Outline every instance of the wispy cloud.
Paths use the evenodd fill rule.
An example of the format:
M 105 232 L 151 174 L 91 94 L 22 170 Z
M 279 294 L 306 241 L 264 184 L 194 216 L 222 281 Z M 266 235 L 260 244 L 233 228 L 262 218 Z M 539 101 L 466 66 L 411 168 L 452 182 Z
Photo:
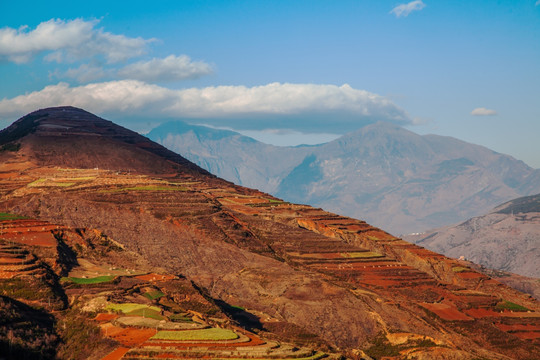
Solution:
M 212 73 L 212 66 L 202 61 L 192 61 L 189 56 L 185 55 L 177 56 L 171 55 L 165 58 L 154 58 L 149 61 L 141 61 L 126 66 L 118 71 L 118 75 L 122 78 L 139 80 L 152 82 L 155 81 L 175 81 L 187 79 L 194 79 Z
M 68 78 L 77 80 L 80 83 L 85 83 L 89 82 L 94 81 L 108 77 L 115 77 L 115 71 L 111 69 L 106 68 L 101 65 L 82 64 L 78 67 L 74 68 L 70 68 L 65 71 L 55 70 L 49 74 L 49 78 L 53 78 L 64 79 Z
M 495 110 L 489 109 L 482 107 L 478 108 L 473 109 L 470 114 L 474 116 L 490 116 L 497 115 L 497 113 Z
M 308 128 L 314 132 L 332 132 L 356 128 L 363 124 L 382 120 L 404 125 L 411 122 L 406 112 L 384 97 L 362 90 L 354 89 L 346 84 L 341 86 L 329 85 L 276 83 L 253 87 L 237 86 L 223 86 L 175 90 L 134 80 L 122 80 L 90 84 L 71 88 L 66 82 L 48 86 L 41 90 L 9 99 L 0 100 L 0 119 L 11 120 L 39 108 L 62 105 L 71 105 L 104 115 L 119 117 L 160 117 L 199 119 L 199 123 L 216 124 L 247 129 L 279 128 L 304 129 Z
M 539 6 L 540 4 L 540 0 L 537 0 L 535 4 L 535 6 Z
M 213 67 L 208 63 L 201 61 L 192 61 L 189 56 L 185 55 L 176 56 L 172 55 L 165 58 L 157 58 L 147 61 L 141 61 L 130 64 L 123 67 L 113 66 L 105 66 L 98 62 L 84 63 L 77 67 L 70 68 L 64 71 L 57 70 L 50 72 L 49 77 L 59 79 L 74 79 L 81 83 L 86 83 L 103 79 L 110 80 L 139 80 L 149 82 L 171 82 L 189 79 L 196 79 L 209 74 L 213 73 Z
M 148 43 L 154 39 L 132 38 L 122 35 L 113 34 L 96 27 L 99 22 L 98 20 L 87 21 L 80 19 L 66 21 L 58 19 L 52 19 L 41 23 L 33 30 L 29 30 L 27 26 L 16 29 L 8 27 L 0 29 L 0 56 L 16 63 L 24 63 L 29 61 L 38 54 L 45 54 L 45 60 L 59 62 L 73 62 L 85 58 L 90 58 L 101 55 L 108 63 L 120 62 L 144 54 Z
M 156 39 L 131 38 L 121 34 L 114 34 L 97 27 L 99 20 L 86 21 L 81 19 L 67 20 L 52 19 L 38 25 L 35 29 L 31 30 L 25 25 L 17 29 L 7 27 L 0 29 L 0 57 L 19 64 L 25 63 L 41 55 L 41 59 L 50 63 L 58 63 L 55 70 L 49 71 L 49 77 L 59 79 L 74 79 L 81 83 L 86 83 L 99 80 L 107 80 L 130 79 L 151 82 L 167 82 L 198 78 L 213 73 L 213 66 L 203 61 L 194 61 L 187 55 L 170 55 L 164 58 L 154 58 L 150 60 L 135 60 L 148 52 L 148 45 Z M 127 60 L 131 62 L 126 65 Z
M 401 4 L 393 8 L 393 9 L 389 12 L 394 14 L 397 18 L 403 17 L 407 17 L 411 12 L 416 11 L 422 10 L 426 5 L 424 4 L 422 0 L 416 0 L 405 4 Z

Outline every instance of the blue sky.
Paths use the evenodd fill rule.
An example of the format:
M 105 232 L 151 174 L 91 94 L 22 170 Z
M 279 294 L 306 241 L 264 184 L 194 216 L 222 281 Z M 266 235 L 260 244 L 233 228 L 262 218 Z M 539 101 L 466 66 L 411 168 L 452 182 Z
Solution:
M 175 118 L 246 131 L 250 135 L 276 143 L 322 141 L 375 121 L 390 121 L 420 134 L 431 133 L 452 136 L 509 154 L 536 168 L 540 165 L 540 1 L 418 1 L 355 0 L 349 1 L 282 1 L 94 1 L 90 2 L 54 1 L 0 1 L 0 127 L 4 127 L 26 113 L 40 107 L 73 104 L 143 133 L 161 122 Z

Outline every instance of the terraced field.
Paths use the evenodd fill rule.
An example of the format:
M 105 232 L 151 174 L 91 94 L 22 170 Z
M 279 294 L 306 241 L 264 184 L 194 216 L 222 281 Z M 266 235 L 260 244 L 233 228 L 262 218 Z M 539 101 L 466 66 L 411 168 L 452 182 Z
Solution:
M 375 291 L 379 294 L 384 293 L 400 302 L 399 294 L 418 300 L 422 309 L 446 322 L 468 322 L 470 327 L 478 326 L 485 321 L 501 330 L 537 345 L 540 345 L 539 312 L 527 311 L 516 312 L 521 306 L 506 308 L 500 304 L 508 303 L 499 296 L 514 293 L 486 276 L 461 265 L 458 261 L 395 238 L 360 221 L 338 216 L 321 216 L 322 211 L 297 205 L 281 204 L 277 206 L 257 207 L 258 216 L 267 217 L 286 224 L 295 221 L 303 228 L 310 229 L 334 239 L 335 243 L 327 238 L 323 239 L 312 236 L 307 240 L 303 237 L 291 233 L 285 246 L 281 248 L 285 257 L 308 268 L 343 279 L 359 287 L 359 293 Z M 250 203 L 246 198 L 239 202 L 234 198 L 219 197 L 219 201 L 226 203 L 236 203 L 235 210 L 248 215 L 253 213 L 252 208 L 248 209 L 243 204 Z M 431 266 L 435 261 L 444 263 L 439 272 Z M 271 246 L 275 250 L 280 249 L 281 242 L 275 238 Z M 292 219 L 299 214 L 304 215 L 298 220 Z M 251 203 L 268 203 L 261 200 L 256 200 Z M 327 248 L 335 251 L 325 252 Z M 293 241 L 300 237 L 302 241 Z M 470 291 L 471 287 L 479 291 Z M 350 245 L 344 245 L 343 240 Z
M 0 135 L 0 140 L 19 144 L 14 151 L 0 152 L 0 213 L 0 260 L 0 295 L 18 303 L 14 308 L 36 307 L 54 319 L 46 321 L 49 331 L 57 335 L 58 357 L 84 359 L 87 354 L 103 359 L 196 358 L 241 359 L 334 357 L 334 353 L 362 359 L 364 352 L 374 358 L 530 359 L 540 357 L 539 303 L 471 269 L 467 264 L 412 245 L 364 222 L 302 205 L 291 204 L 258 191 L 239 187 L 215 177 L 147 139 L 79 109 L 66 107 L 40 111 L 22 119 Z

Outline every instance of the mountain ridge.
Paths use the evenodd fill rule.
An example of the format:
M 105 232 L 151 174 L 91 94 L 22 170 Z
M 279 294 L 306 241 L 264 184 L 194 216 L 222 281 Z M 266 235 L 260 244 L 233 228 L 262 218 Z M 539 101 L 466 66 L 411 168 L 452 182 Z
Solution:
M 392 124 L 376 123 L 365 127 L 324 144 L 307 147 L 279 147 L 251 141 L 246 146 L 241 135 L 228 132 L 226 139 L 208 139 L 202 134 L 194 139 L 201 126 L 191 126 L 188 132 L 175 133 L 164 125 L 149 133 L 149 137 L 180 153 L 201 166 L 230 181 L 267 192 L 293 202 L 300 202 L 325 208 L 338 213 L 364 219 L 397 234 L 419 232 L 439 226 L 455 223 L 489 210 L 494 206 L 510 199 L 540 191 L 540 170 L 531 169 L 523 162 L 480 146 L 449 137 L 434 135 L 421 136 Z M 318 175 L 316 181 L 309 175 Z M 159 131 L 161 137 L 154 136 Z

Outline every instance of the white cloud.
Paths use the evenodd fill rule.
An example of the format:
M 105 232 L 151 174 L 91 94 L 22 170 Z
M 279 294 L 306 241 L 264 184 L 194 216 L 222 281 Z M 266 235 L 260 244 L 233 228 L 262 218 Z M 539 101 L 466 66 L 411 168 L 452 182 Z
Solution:
M 118 74 L 121 78 L 148 81 L 174 81 L 188 79 L 194 79 L 212 73 L 212 67 L 208 64 L 202 61 L 191 61 L 190 57 L 186 55 L 175 56 L 171 55 L 165 58 L 154 58 L 149 61 L 142 61 L 131 64 L 119 70 Z
M 105 68 L 99 65 L 86 64 L 82 64 L 76 68 L 70 68 L 64 72 L 56 71 L 51 73 L 49 77 L 62 78 L 71 78 L 76 80 L 81 83 L 93 81 L 106 77 L 110 77 L 114 76 L 114 70 Z
M 422 0 L 416 0 L 405 4 L 401 4 L 393 8 L 390 12 L 391 13 L 396 14 L 394 15 L 398 18 L 403 17 L 407 17 L 411 12 L 416 11 L 422 10 L 426 5 L 424 4 Z
M 174 90 L 134 80 L 122 80 L 90 84 L 71 88 L 66 82 L 48 86 L 42 90 L 0 101 L 0 119 L 13 119 L 37 109 L 51 106 L 70 105 L 83 108 L 91 112 L 116 117 L 164 117 L 197 119 L 201 122 L 247 129 L 277 128 L 308 129 L 313 132 L 349 130 L 362 124 L 378 121 L 388 121 L 400 124 L 411 124 L 410 119 L 406 113 L 386 98 L 363 90 L 354 89 L 347 84 L 340 86 L 330 85 L 273 83 L 256 87 L 234 86 L 223 86 Z
M 497 115 L 497 113 L 495 110 L 489 109 L 482 107 L 478 108 L 473 109 L 470 114 L 474 116 L 490 116 Z
M 537 2 L 536 0 L 535 6 L 539 6 L 540 4 L 540 0 L 538 0 Z
M 113 34 L 96 28 L 99 20 L 86 21 L 79 19 L 65 21 L 58 19 L 52 19 L 41 23 L 33 30 L 29 31 L 27 26 L 16 29 L 7 27 L 0 29 L 0 56 L 17 63 L 27 62 L 38 54 L 47 53 L 45 59 L 49 61 L 64 62 L 71 62 L 82 59 L 97 56 L 102 56 L 110 63 L 124 61 L 130 58 L 144 54 L 148 43 L 154 39 L 146 40 L 140 37 L 134 38 Z

